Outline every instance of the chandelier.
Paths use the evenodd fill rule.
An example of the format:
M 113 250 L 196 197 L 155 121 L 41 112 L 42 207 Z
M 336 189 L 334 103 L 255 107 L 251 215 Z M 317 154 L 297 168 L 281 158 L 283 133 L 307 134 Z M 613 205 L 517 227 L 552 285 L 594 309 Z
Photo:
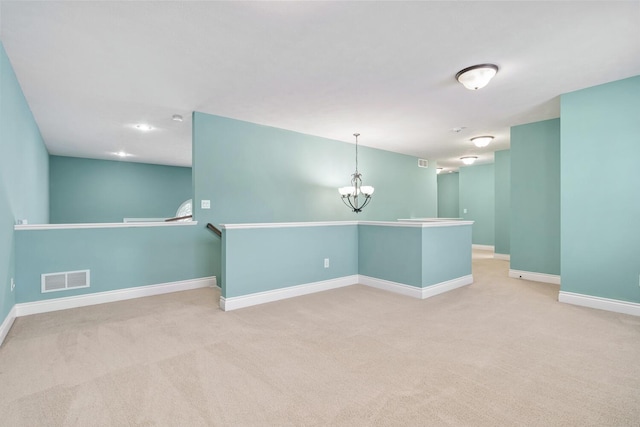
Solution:
M 371 201 L 371 197 L 374 192 L 374 187 L 362 185 L 362 176 L 358 171 L 358 139 L 359 133 L 354 133 L 356 141 L 355 173 L 351 175 L 351 186 L 341 187 L 338 190 L 341 196 L 341 199 L 346 206 L 352 209 L 352 211 L 358 213 Z

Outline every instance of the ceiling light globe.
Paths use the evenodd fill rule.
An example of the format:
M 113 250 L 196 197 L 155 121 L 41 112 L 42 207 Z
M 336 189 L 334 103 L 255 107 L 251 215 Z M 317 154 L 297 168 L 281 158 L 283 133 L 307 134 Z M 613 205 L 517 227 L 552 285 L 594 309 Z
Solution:
M 463 69 L 456 74 L 456 79 L 468 89 L 471 90 L 477 90 L 485 87 L 496 74 L 498 70 L 497 66 L 493 64 L 480 64 Z
M 465 156 L 467 157 L 462 157 L 460 160 L 466 165 L 472 165 L 477 159 L 477 157 L 475 156 Z
M 474 143 L 476 146 L 480 148 L 488 146 L 489 144 L 494 138 L 493 136 L 480 136 L 472 138 L 469 140 Z

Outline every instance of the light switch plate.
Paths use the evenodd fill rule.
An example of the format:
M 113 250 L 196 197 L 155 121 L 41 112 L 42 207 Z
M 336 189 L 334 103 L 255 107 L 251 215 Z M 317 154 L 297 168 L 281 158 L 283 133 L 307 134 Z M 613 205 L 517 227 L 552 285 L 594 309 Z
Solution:
M 201 200 L 201 209 L 210 209 L 210 200 Z

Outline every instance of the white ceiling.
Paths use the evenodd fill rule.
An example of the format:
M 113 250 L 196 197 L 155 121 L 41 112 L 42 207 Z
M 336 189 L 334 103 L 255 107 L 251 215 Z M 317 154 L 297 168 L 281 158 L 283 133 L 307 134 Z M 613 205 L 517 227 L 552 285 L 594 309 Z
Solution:
M 555 1 L 337 2 L 316 2 L 40 1 L 2 1 L 0 36 L 51 155 L 115 159 L 114 152 L 124 150 L 132 154 L 131 161 L 178 165 L 191 165 L 191 111 L 199 111 L 349 142 L 357 130 L 362 145 L 418 156 L 448 168 L 458 168 L 462 155 L 478 155 L 480 163 L 493 161 L 493 151 L 509 148 L 509 126 L 558 117 L 560 94 L 640 74 L 640 1 L 562 2 Z M 453 79 L 457 71 L 471 65 L 488 62 L 497 64 L 501 70 L 485 89 L 469 91 Z M 495 135 L 495 141 L 484 149 L 475 148 L 468 139 L 481 134 Z M 133 127 L 143 121 L 156 129 L 144 134 Z M 182 124 L 171 120 L 173 113 L 185 116 Z M 466 127 L 461 133 L 452 132 L 454 127 Z

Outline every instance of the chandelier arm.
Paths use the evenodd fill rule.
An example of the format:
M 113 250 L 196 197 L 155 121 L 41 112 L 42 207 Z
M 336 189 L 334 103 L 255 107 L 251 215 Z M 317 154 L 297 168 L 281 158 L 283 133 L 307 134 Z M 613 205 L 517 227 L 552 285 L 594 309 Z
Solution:
M 363 205 L 359 208 L 362 209 L 366 206 L 368 205 L 371 200 L 371 196 L 366 196 L 365 199 L 365 203 L 364 201 Z
M 353 207 L 350 202 L 350 201 L 349 199 L 349 203 L 345 202 L 345 198 L 347 197 L 341 197 L 341 199 L 343 203 L 344 204 L 349 208 L 353 209 Z

